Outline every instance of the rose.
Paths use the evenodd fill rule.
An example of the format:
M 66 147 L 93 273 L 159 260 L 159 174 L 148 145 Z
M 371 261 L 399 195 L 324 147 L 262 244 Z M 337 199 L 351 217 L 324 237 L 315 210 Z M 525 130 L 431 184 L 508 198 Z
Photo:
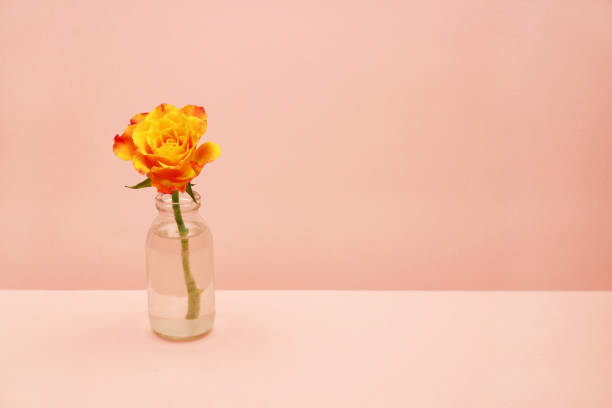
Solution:
M 151 185 L 157 188 L 159 192 L 170 194 L 174 191 L 184 192 L 189 182 L 200 173 L 204 165 L 215 160 L 220 155 L 220 149 L 218 145 L 212 142 L 203 143 L 198 149 L 197 144 L 206 130 L 207 124 L 207 116 L 204 108 L 193 105 L 187 105 L 180 109 L 168 104 L 161 104 L 149 113 L 137 114 L 130 120 L 130 124 L 121 135 L 116 135 L 114 139 L 113 151 L 120 158 L 124 160 L 131 160 L 136 170 L 145 175 L 151 180 Z

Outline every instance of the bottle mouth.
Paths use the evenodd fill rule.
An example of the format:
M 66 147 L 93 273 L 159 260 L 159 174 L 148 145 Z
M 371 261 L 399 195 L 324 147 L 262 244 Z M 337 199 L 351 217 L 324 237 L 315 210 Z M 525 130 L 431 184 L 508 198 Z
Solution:
M 180 193 L 179 196 L 178 204 L 182 212 L 190 211 L 194 211 L 198 209 L 201 205 L 201 197 L 199 193 L 195 191 L 193 191 L 194 196 L 196 200 L 195 203 L 192 197 L 185 193 Z M 160 193 L 156 195 L 156 208 L 160 211 L 168 212 L 172 212 L 174 204 L 172 200 L 172 194 L 166 194 Z

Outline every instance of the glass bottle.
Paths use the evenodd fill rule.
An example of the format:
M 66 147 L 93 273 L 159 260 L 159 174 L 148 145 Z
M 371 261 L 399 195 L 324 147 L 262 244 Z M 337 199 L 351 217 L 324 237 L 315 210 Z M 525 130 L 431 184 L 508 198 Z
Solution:
M 161 337 L 173 340 L 188 340 L 202 336 L 212 329 L 215 314 L 214 301 L 213 246 L 211 231 L 198 211 L 201 203 L 199 194 L 194 192 L 195 202 L 189 195 L 176 192 L 172 194 L 157 194 L 156 199 L 156 206 L 158 213 L 149 230 L 146 241 L 146 262 L 149 317 L 152 330 Z

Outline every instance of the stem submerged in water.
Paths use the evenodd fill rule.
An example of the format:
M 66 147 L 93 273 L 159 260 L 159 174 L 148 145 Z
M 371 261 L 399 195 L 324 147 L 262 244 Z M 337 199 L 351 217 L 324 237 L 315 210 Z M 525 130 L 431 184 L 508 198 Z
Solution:
M 186 227 L 183 220 L 180 208 L 178 191 L 173 191 L 172 196 L 173 207 L 174 215 L 181 238 L 181 251 L 183 271 L 188 294 L 188 310 L 185 317 L 187 319 L 195 319 L 199 317 L 200 311 L 200 303 L 202 290 L 197 285 L 190 269 L 189 254 L 189 239 L 186 237 L 189 231 Z

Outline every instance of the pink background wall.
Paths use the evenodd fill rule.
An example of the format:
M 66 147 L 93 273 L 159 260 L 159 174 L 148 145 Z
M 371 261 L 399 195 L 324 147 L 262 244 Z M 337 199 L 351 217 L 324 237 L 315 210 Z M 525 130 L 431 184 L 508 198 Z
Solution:
M 219 288 L 574 289 L 612 289 L 612 1 L 352 1 L 102 1 L 5 1 L 0 1 L 0 213 L 3 217 L 0 232 L 0 288 L 144 288 L 144 235 L 155 213 L 152 190 L 130 191 L 121 186 L 142 180 L 128 164 L 116 158 L 111 151 L 112 139 L 133 113 L 148 110 L 160 102 L 204 104 L 210 116 L 207 138 L 221 144 L 223 155 L 195 181 L 205 197 L 204 214 L 215 232 Z

